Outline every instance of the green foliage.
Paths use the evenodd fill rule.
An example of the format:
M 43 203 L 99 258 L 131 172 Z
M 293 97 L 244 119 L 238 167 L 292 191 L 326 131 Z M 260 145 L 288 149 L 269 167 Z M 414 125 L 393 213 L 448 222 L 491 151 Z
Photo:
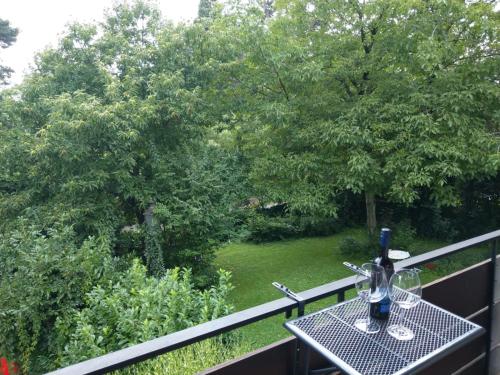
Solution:
M 18 229 L 7 235 L 0 234 L 0 291 L 0 328 L 3 338 L 0 342 L 0 355 L 17 361 L 26 372 L 35 373 L 52 366 L 54 349 L 57 341 L 53 332 L 56 319 L 83 305 L 85 293 L 89 292 L 96 283 L 103 278 L 108 278 L 112 268 L 109 245 L 107 238 L 89 238 L 80 245 L 76 244 L 74 232 L 65 226 L 58 229 L 45 230 L 21 220 L 17 222 Z
M 11 26 L 9 20 L 0 19 L 0 48 L 4 49 L 12 45 L 16 41 L 18 33 L 18 29 Z M 0 85 L 5 84 L 7 79 L 13 71 L 11 68 L 4 66 L 0 65 Z
M 163 278 L 158 279 L 147 276 L 145 267 L 136 259 L 129 271 L 121 272 L 121 265 L 111 258 L 109 242 L 106 238 L 90 238 L 79 245 L 74 232 L 66 227 L 48 230 L 35 227 L 19 219 L 17 231 L 11 232 L 9 237 L 0 235 L 0 250 L 3 256 L 0 262 L 0 317 L 0 325 L 5 339 L 0 342 L 0 355 L 19 362 L 26 373 L 39 373 L 48 371 L 57 367 L 144 341 L 231 313 L 231 306 L 225 301 L 231 287 L 228 273 L 220 271 L 216 285 L 202 291 L 194 289 L 192 273 L 188 270 L 169 269 Z M 231 334 L 220 339 L 228 348 L 227 353 L 237 349 L 238 338 Z M 214 350 L 213 346 L 207 348 L 202 345 L 200 350 Z
M 222 21 L 234 40 L 226 40 L 227 31 L 219 37 L 229 47 L 240 52 L 232 63 L 224 63 L 227 84 L 223 93 L 239 99 L 231 109 L 235 114 L 232 123 L 242 148 L 253 158 L 251 176 L 264 195 L 273 201 L 286 201 L 292 209 L 315 215 L 336 215 L 337 206 L 332 198 L 340 192 L 366 193 L 405 205 L 419 201 L 423 190 L 430 191 L 432 200 L 441 206 L 460 205 L 459 183 L 481 176 L 495 176 L 499 168 L 498 143 L 493 136 L 498 129 L 498 102 L 500 91 L 496 83 L 498 18 L 491 3 L 483 2 L 438 1 L 422 2 L 384 0 L 361 2 L 296 0 L 276 3 L 276 16 L 268 19 L 259 7 L 234 7 L 233 13 Z
M 391 241 L 390 248 L 396 249 L 411 250 L 415 241 L 416 237 L 416 230 L 407 219 L 395 225 L 393 232 L 393 237 Z
M 160 170 L 157 175 L 159 180 L 158 195 L 159 199 L 154 211 L 156 219 L 162 229 L 160 239 L 163 245 L 166 265 L 170 267 L 181 265 L 191 267 L 202 286 L 208 284 L 212 275 L 209 271 L 214 257 L 213 252 L 220 243 L 229 239 L 234 235 L 236 224 L 240 217 L 238 203 L 242 198 L 242 173 L 238 170 L 240 163 L 237 158 L 216 145 L 210 145 L 202 148 L 198 155 L 183 154 L 172 170 Z
M 147 276 L 145 267 L 136 260 L 128 271 L 120 275 L 116 282 L 110 282 L 96 286 L 86 295 L 86 307 L 67 315 L 56 323 L 56 329 L 59 335 L 68 338 L 60 348 L 58 364 L 66 365 L 161 336 L 228 314 L 232 308 L 225 300 L 232 287 L 229 281 L 230 274 L 220 270 L 218 283 L 209 289 L 202 291 L 194 289 L 191 272 L 187 270 L 171 269 L 160 279 Z
M 488 179 L 473 180 L 461 186 L 461 196 L 463 203 L 461 206 L 450 208 L 436 207 L 431 207 L 430 218 L 421 217 L 420 225 L 427 235 L 452 241 L 463 240 L 470 237 L 497 229 L 500 222 L 500 172 L 496 177 Z M 422 210 L 424 215 L 427 210 Z
M 374 251 L 367 238 L 363 238 L 362 240 L 349 236 L 348 237 L 344 237 L 341 241 L 339 245 L 339 249 L 342 256 L 350 258 L 354 257 L 357 258 L 366 258 L 374 252 Z
M 8 20 L 0 19 L 0 48 L 6 48 L 10 46 L 16 41 L 18 32 L 18 29 L 14 28 L 11 26 L 9 21 Z
M 226 313 L 228 308 L 223 302 L 222 284 L 211 289 L 210 285 L 218 280 L 211 264 L 216 246 L 232 237 L 240 215 L 237 203 L 242 200 L 242 160 L 234 150 L 224 148 L 207 125 L 212 117 L 207 114 L 200 86 L 206 85 L 207 77 L 198 63 L 204 56 L 193 56 L 193 43 L 203 43 L 190 28 L 162 22 L 159 11 L 147 2 L 119 3 L 107 13 L 103 23 L 91 25 L 74 24 L 69 26 L 56 48 L 44 50 L 36 58 L 34 71 L 20 86 L 3 92 L 0 97 L 0 237 L 5 266 L 1 264 L 1 328 L 8 340 L 0 343 L 0 354 L 21 362 L 27 373 L 45 372 L 73 356 L 92 354 L 153 337 L 152 333 L 165 332 Z M 144 288 L 152 302 L 155 289 L 175 281 L 161 278 L 167 268 L 190 267 L 194 276 L 184 276 L 169 292 L 182 295 L 187 308 L 198 309 L 181 324 L 168 323 L 163 318 L 161 327 L 148 326 L 137 336 L 123 335 L 122 342 L 104 342 L 101 347 L 85 335 L 85 322 L 73 321 L 69 313 L 86 318 L 95 301 L 87 293 L 99 294 L 111 306 L 126 308 L 119 297 L 132 291 L 120 292 L 117 281 L 125 278 L 119 267 L 139 257 L 160 280 L 147 279 Z M 154 226 L 145 225 L 146 212 L 151 207 Z M 67 347 L 83 347 L 81 352 L 62 354 Z M 191 283 L 207 287 L 205 292 L 196 294 Z M 102 322 L 92 322 L 104 330 L 106 316 L 101 316 Z M 142 319 L 146 316 L 124 313 L 124 317 Z M 57 335 L 53 326 L 59 317 Z M 199 301 L 188 306 L 188 298 Z M 172 297 L 168 303 L 181 303 Z M 174 290 L 177 285 L 183 292 Z
M 393 246 L 411 248 L 416 232 L 445 238 L 494 227 L 498 224 L 499 129 L 498 48 L 498 16 L 489 2 L 376 0 L 367 2 L 332 0 L 201 1 L 198 22 L 176 26 L 162 20 L 158 9 L 145 0 L 117 4 L 100 24 L 71 24 L 56 46 L 36 56 L 33 72 L 20 86 L 0 93 L 0 287 L 0 328 L 7 340 L 0 342 L 0 353 L 21 362 L 26 372 L 35 373 L 155 337 L 230 312 L 225 300 L 229 287 L 226 274 L 216 276 L 213 264 L 216 246 L 247 233 L 253 241 L 268 241 L 302 235 L 325 235 L 358 221 L 363 197 L 375 197 L 395 225 Z M 241 202 L 255 195 L 268 202 L 286 202 L 287 210 L 282 216 L 268 216 L 241 208 Z M 371 258 L 374 247 L 355 235 L 335 247 L 335 256 Z M 196 355 L 188 348 L 179 355 L 158 360 L 154 365 L 167 371 Z M 4 48 L 14 42 L 18 31 L 0 19 L 0 46 Z M 213 358 L 221 343 L 216 340 L 192 349 Z M 280 265 L 293 251 L 278 253 Z M 331 260 L 321 253 L 310 263 Z M 307 264 L 305 258 L 287 259 L 291 263 Z M 308 260 L 316 250 L 308 248 Z
M 309 216 L 297 214 L 294 215 L 295 219 L 294 220 L 298 229 L 299 234 L 302 236 L 321 236 L 330 235 L 338 232 L 345 227 L 345 218 L 335 217 L 323 217 Z
M 363 258 L 367 260 L 374 257 L 378 254 L 380 247 L 377 237 L 372 239 L 368 236 L 355 237 L 347 236 L 341 240 L 339 247 L 341 254 L 345 257 L 351 258 L 352 257 Z M 389 245 L 391 249 L 413 250 L 415 247 L 417 236 L 416 229 L 411 225 L 410 221 L 406 219 L 398 223 L 392 223 L 388 226 L 392 229 L 392 237 Z
M 242 343 L 234 343 L 230 345 L 218 338 L 206 340 L 155 358 L 113 373 L 116 375 L 140 375 L 145 374 L 168 375 L 194 375 L 199 373 L 203 370 L 217 365 L 232 359 L 249 351 L 248 346 Z
M 199 19 L 208 18 L 212 17 L 214 14 L 214 9 L 217 0 L 200 0 L 199 4 L 198 5 L 198 17 Z
M 149 271 L 153 276 L 160 277 L 164 274 L 165 270 L 163 257 L 161 245 L 159 242 L 159 227 L 157 223 L 154 222 L 146 226 L 145 247 L 145 252 L 146 264 Z
M 261 242 L 267 242 L 281 240 L 293 237 L 297 235 L 297 228 L 294 226 L 289 217 L 271 217 L 254 212 L 248 218 L 247 230 L 249 231 L 248 240 L 258 243 Z
M 257 243 L 274 241 L 288 239 L 303 236 L 319 236 L 330 235 L 338 231 L 344 227 L 344 223 L 336 217 L 319 217 L 302 215 L 298 212 L 290 213 L 271 214 L 265 210 L 260 210 L 248 209 L 245 216 L 244 235 L 244 239 Z
M 0 133 L 5 141 L 0 148 L 0 215 L 6 219 L 1 225 L 7 232 L 12 219 L 34 213 L 48 228 L 57 222 L 72 226 L 80 240 L 93 236 L 107 235 L 116 254 L 123 254 L 126 234 L 121 230 L 126 227 L 142 227 L 147 209 L 154 206 L 155 228 L 137 231 L 132 254 L 142 256 L 150 268 L 150 274 L 160 275 L 165 267 L 186 266 L 192 268 L 200 284 L 208 285 L 215 272 L 210 267 L 215 246 L 231 237 L 238 214 L 236 203 L 241 200 L 243 175 L 240 160 L 234 151 L 223 148 L 214 136 L 212 142 L 206 142 L 210 136 L 205 128 L 207 117 L 199 88 L 206 80 L 194 66 L 190 45 L 190 30 L 161 23 L 158 9 L 140 0 L 131 5 L 119 3 L 108 15 L 102 25 L 71 25 L 56 49 L 45 50 L 37 58 L 35 71 L 23 84 L 0 101 Z

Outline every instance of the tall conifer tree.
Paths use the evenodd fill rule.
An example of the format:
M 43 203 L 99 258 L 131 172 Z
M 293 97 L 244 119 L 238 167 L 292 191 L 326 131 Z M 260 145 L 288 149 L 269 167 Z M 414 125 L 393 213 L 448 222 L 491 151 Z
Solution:
M 4 49 L 12 45 L 16 41 L 18 33 L 18 29 L 11 26 L 9 20 L 0 19 L 0 48 Z M 10 77 L 10 76 L 13 71 L 10 67 L 0 65 L 0 85 L 6 83 L 6 79 Z

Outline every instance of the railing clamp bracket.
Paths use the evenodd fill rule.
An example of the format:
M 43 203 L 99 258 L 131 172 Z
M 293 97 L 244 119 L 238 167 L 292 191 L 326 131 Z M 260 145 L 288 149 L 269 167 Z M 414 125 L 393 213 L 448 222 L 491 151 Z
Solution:
M 297 316 L 300 317 L 304 315 L 305 306 L 305 302 L 303 298 L 294 292 L 284 285 L 277 282 L 273 282 L 272 285 L 282 292 L 287 297 L 297 302 L 297 307 L 298 309 Z M 288 309 L 285 313 L 285 316 L 287 319 L 291 317 L 292 311 L 292 309 Z

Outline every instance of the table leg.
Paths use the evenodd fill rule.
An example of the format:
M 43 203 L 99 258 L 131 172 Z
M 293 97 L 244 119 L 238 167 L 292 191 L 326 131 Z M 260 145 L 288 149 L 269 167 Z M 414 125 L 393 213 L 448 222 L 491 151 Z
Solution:
M 293 358 L 293 370 L 292 375 L 309 375 L 309 368 L 310 348 L 305 344 L 299 340 L 297 340 L 296 347 Z
M 308 345 L 302 343 L 300 353 L 301 359 L 300 363 L 301 365 L 299 374 L 302 375 L 309 375 L 309 369 L 310 353 L 310 349 Z
M 292 361 L 292 369 L 291 374 L 293 375 L 297 375 L 298 363 L 298 357 L 299 345 L 299 341 L 300 340 L 296 339 L 296 343 L 293 354 Z
M 312 370 L 310 368 L 310 354 L 311 350 L 309 346 L 297 339 L 296 349 L 294 354 L 293 363 L 295 364 L 293 370 L 293 375 L 321 375 L 333 373 L 334 371 L 338 371 L 338 367 L 332 367 L 320 369 Z

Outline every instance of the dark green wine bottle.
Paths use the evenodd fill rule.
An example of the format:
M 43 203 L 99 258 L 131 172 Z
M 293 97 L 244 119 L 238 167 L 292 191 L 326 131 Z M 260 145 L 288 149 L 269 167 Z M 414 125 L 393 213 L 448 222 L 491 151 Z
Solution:
M 378 257 L 374 259 L 374 263 L 384 268 L 387 278 L 387 282 L 389 282 L 390 278 L 394 272 L 394 266 L 388 255 L 391 232 L 390 228 L 382 228 L 381 231 L 379 241 L 380 248 Z M 370 314 L 373 318 L 382 320 L 386 320 L 389 318 L 391 302 L 388 294 L 385 298 L 378 302 L 371 304 L 370 309 Z

